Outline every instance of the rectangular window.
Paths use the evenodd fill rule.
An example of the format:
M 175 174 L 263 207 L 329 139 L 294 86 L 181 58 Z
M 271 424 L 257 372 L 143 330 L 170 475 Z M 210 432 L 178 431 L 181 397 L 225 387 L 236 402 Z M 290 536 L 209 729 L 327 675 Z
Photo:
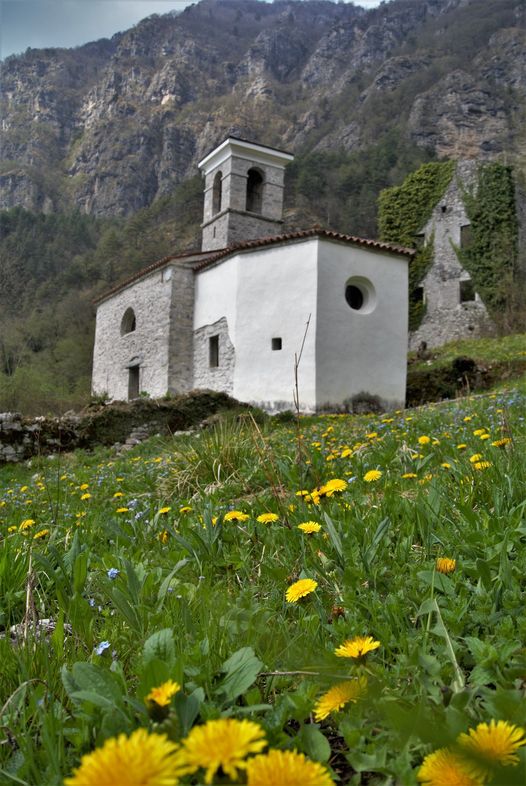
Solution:
M 138 365 L 129 368 L 128 391 L 128 400 L 132 400 L 139 397 L 140 372 L 140 368 Z
M 468 279 L 459 282 L 460 296 L 460 303 L 471 302 L 475 301 L 475 292 L 472 280 Z
M 466 248 L 471 244 L 472 238 L 472 232 L 471 225 L 462 225 L 460 228 L 460 244 L 461 248 Z
M 219 335 L 214 335 L 209 338 L 209 367 L 219 367 Z
M 276 337 L 271 339 L 271 347 L 273 351 L 281 350 L 282 348 L 282 338 L 280 337 Z
M 423 286 L 419 286 L 415 288 L 414 293 L 414 299 L 415 303 L 421 303 L 421 304 L 425 303 L 425 295 L 424 288 Z

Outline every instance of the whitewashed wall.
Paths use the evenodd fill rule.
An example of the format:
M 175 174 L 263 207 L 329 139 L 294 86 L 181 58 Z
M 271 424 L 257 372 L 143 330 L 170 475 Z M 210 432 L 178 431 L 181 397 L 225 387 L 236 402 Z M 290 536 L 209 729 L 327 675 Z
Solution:
M 316 361 L 316 396 L 318 406 L 338 406 L 362 392 L 379 397 L 385 408 L 403 406 L 405 399 L 408 315 L 408 258 L 355 247 L 346 244 L 320 239 L 319 244 Z M 372 284 L 374 292 L 370 301 L 362 310 L 356 311 L 349 306 L 345 298 L 346 283 L 354 277 L 361 277 Z
M 93 367 L 92 389 L 94 394 L 107 393 L 112 400 L 128 400 L 129 363 L 135 358 L 139 358 L 140 371 L 139 390 L 147 392 L 151 397 L 161 397 L 168 391 L 168 341 L 173 279 L 163 281 L 162 271 L 158 270 L 101 303 L 97 311 Z M 133 308 L 136 316 L 136 330 L 121 336 L 121 320 L 128 307 Z
M 241 256 L 239 266 L 238 315 L 236 330 L 236 361 L 234 396 L 244 401 L 250 401 L 271 411 L 293 408 L 294 372 L 294 355 L 300 351 L 307 321 L 311 317 L 299 371 L 299 384 L 300 402 L 303 409 L 314 410 L 316 401 L 315 376 L 316 295 L 317 282 L 316 259 L 316 238 L 255 251 Z M 271 350 L 271 338 L 282 338 L 282 350 Z

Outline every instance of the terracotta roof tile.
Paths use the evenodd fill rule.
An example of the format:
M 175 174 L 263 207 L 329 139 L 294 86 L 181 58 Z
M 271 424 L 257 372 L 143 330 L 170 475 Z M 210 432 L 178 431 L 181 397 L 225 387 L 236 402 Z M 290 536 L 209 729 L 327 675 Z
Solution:
M 315 227 L 309 229 L 297 231 L 279 235 L 247 241 L 213 252 L 194 266 L 194 271 L 200 271 L 226 257 L 240 251 L 255 249 L 290 241 L 306 239 L 313 237 L 321 237 L 390 253 L 413 257 L 416 250 L 393 244 L 375 240 L 366 239 L 329 230 Z

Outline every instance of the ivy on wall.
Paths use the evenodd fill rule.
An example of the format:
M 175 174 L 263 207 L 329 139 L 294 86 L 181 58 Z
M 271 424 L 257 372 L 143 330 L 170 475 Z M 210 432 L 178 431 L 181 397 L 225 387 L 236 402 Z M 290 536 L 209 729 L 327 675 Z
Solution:
M 454 247 L 460 264 L 470 274 L 476 290 L 492 315 L 497 318 L 505 307 L 511 295 L 516 271 L 518 248 L 518 225 L 515 200 L 515 187 L 511 168 L 496 162 L 483 164 L 479 169 L 477 186 L 472 190 L 466 190 L 463 195 L 466 212 L 471 225 L 470 242 L 464 247 Z
M 416 236 L 423 228 L 431 216 L 433 210 L 450 183 L 455 169 L 455 161 L 431 162 L 423 165 L 407 177 L 401 185 L 382 191 L 379 198 L 379 224 L 380 236 L 382 240 L 418 249 L 409 268 L 409 328 L 412 332 L 417 329 L 421 322 L 425 313 L 425 305 L 419 295 L 419 287 L 432 262 L 434 238 L 430 238 L 427 243 L 418 246 Z

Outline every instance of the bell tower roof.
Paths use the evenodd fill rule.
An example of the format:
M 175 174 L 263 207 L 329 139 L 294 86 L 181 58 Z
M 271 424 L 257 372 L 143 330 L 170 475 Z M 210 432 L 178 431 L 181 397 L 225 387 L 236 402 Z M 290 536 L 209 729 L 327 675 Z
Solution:
M 222 143 L 207 154 L 198 164 L 199 169 L 205 174 L 211 170 L 216 168 L 233 156 L 251 161 L 258 161 L 276 166 L 285 166 L 288 162 L 292 161 L 294 157 L 291 153 L 267 146 L 245 140 L 235 137 L 229 136 Z

